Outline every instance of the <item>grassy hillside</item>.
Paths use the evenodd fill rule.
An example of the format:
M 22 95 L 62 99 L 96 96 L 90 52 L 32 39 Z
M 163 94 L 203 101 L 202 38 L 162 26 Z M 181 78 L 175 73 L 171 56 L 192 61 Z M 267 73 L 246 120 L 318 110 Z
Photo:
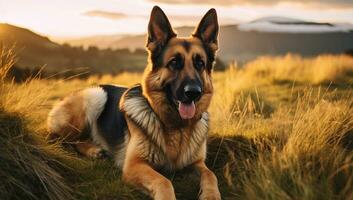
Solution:
M 304 59 L 298 56 L 288 55 L 283 57 L 264 57 L 248 63 L 245 68 L 240 69 L 232 65 L 228 71 L 214 73 L 215 95 L 210 109 L 211 117 L 211 125 L 207 165 L 217 174 L 223 199 L 353 199 L 353 100 L 352 95 L 353 57 L 324 55 L 309 59 Z M 68 93 L 90 86 L 103 83 L 113 83 L 131 85 L 139 81 L 141 73 L 124 73 L 117 76 L 92 76 L 85 80 L 74 79 L 66 80 L 42 80 L 34 79 L 21 84 L 16 84 L 3 77 L 10 65 L 14 55 L 7 51 L 2 51 L 0 58 L 1 83 L 0 88 L 0 161 L 0 178 L 0 192 L 2 199 L 146 199 L 144 195 L 120 181 L 120 171 L 114 168 L 112 160 L 90 160 L 77 155 L 71 148 L 59 143 L 50 144 L 46 141 L 45 118 L 52 105 Z M 175 187 L 178 199 L 196 199 L 198 194 L 198 176 L 190 170 L 170 174 L 164 173 L 172 182 Z
M 127 49 L 113 50 L 109 49 L 101 50 L 93 46 L 86 49 L 82 47 L 72 47 L 66 44 L 62 45 L 56 43 L 43 36 L 26 29 L 8 24 L 0 24 L 0 44 L 4 46 L 13 46 L 15 51 L 18 56 L 16 66 L 20 68 L 38 69 L 44 67 L 44 71 L 53 73 L 62 72 L 65 70 L 70 70 L 76 73 L 80 72 L 101 73 L 115 73 L 127 70 L 142 70 L 145 65 L 147 55 L 145 51 L 141 51 L 131 52 Z

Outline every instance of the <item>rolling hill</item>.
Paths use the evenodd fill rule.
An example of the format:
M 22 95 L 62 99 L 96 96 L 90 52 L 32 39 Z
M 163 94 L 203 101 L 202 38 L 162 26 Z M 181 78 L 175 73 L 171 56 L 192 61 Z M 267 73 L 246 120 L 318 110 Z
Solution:
M 240 62 L 245 62 L 262 55 L 283 55 L 287 53 L 293 53 L 300 54 L 304 56 L 313 56 L 327 53 L 334 54 L 341 53 L 353 48 L 353 25 L 349 24 L 343 24 L 323 23 L 293 19 L 282 17 L 265 17 L 250 22 L 237 25 L 233 25 L 221 26 L 220 31 L 220 50 L 219 55 L 222 60 L 227 61 L 236 60 Z M 81 38 L 79 45 L 94 45 L 100 48 L 111 48 L 115 49 L 124 48 L 134 49 L 139 48 L 144 48 L 146 35 L 128 35 L 130 36 L 119 37 L 119 39 L 109 40 L 112 42 L 96 43 L 88 38 Z M 175 29 L 179 35 L 186 36 L 193 32 L 194 27 L 180 27 Z M 67 40 L 66 42 L 70 44 L 78 44 L 78 40 Z M 112 36 L 101 36 L 101 40 L 112 38 Z
M 61 72 L 65 70 L 78 69 L 81 71 L 88 71 L 94 73 L 103 73 L 107 72 L 112 73 L 124 70 L 141 70 L 145 65 L 146 59 L 146 55 L 145 51 L 140 51 L 132 52 L 127 49 L 112 50 L 110 49 L 101 50 L 95 47 L 90 47 L 86 49 L 82 47 L 73 47 L 67 44 L 63 45 L 54 42 L 47 38 L 26 29 L 8 24 L 0 24 L 0 44 L 9 47 L 14 47 L 17 57 L 17 61 L 16 66 L 24 69 L 36 69 L 44 67 L 45 72 Z

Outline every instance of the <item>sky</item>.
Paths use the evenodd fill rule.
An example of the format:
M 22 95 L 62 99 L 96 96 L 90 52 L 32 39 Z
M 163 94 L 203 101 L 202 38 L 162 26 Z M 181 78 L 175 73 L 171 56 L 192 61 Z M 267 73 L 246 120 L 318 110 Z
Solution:
M 0 23 L 7 23 L 27 28 L 43 35 L 54 37 L 79 37 L 97 35 L 126 34 L 137 34 L 146 32 L 150 11 L 154 5 L 159 5 L 165 12 L 169 18 L 173 26 L 196 25 L 202 17 L 211 7 L 216 8 L 219 18 L 220 24 L 229 24 L 244 23 L 261 17 L 270 16 L 282 16 L 307 20 L 312 20 L 320 22 L 344 22 L 353 23 L 353 0 L 288 0 L 284 1 L 276 0 L 0 0 Z

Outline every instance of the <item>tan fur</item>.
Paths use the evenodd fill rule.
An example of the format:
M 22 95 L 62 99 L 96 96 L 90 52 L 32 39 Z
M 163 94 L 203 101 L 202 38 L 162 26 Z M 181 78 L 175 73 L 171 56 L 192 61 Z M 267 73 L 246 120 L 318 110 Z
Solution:
M 102 152 L 102 149 L 96 145 L 94 144 L 90 141 L 85 141 L 81 142 L 77 142 L 75 145 L 76 148 L 79 153 L 88 157 L 96 158 L 100 157 L 100 153 Z
M 174 54 L 178 53 L 183 54 L 187 63 L 187 69 L 192 68 L 192 64 L 189 62 L 192 60 L 192 56 L 197 53 L 198 54 L 200 54 L 205 63 L 206 61 L 207 63 L 207 57 L 201 42 L 200 39 L 193 37 L 180 37 L 176 38 L 173 38 L 169 41 L 168 46 L 169 47 L 166 51 L 164 57 L 164 65 L 167 64 L 170 59 Z M 186 41 L 191 44 L 190 49 L 191 50 L 186 50 L 183 46 L 182 44 L 185 40 Z
M 51 111 L 48 116 L 47 125 L 48 123 L 48 132 L 53 135 L 50 137 L 60 136 L 58 137 L 64 138 L 69 141 L 72 141 L 78 138 L 83 129 L 84 129 L 86 116 L 85 115 L 83 102 L 84 102 L 82 93 L 73 93 L 57 104 Z
M 200 160 L 194 164 L 195 168 L 199 171 L 201 179 L 200 185 L 201 195 L 200 194 L 200 199 L 207 199 L 220 200 L 220 192 L 219 194 L 217 179 L 213 172 L 208 169 L 204 162 L 204 160 Z

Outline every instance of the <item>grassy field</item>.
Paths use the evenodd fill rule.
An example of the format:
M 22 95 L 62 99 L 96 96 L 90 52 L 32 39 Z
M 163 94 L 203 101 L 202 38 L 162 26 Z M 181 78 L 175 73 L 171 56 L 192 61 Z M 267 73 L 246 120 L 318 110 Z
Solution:
M 253 61 L 240 68 L 235 64 L 231 65 L 227 71 L 214 73 L 215 95 L 210 109 L 211 117 L 211 125 L 207 165 L 217 174 L 223 199 L 353 199 L 353 100 L 352 96 L 353 72 L 353 58 L 342 55 L 324 55 L 309 59 L 293 55 L 288 55 L 283 57 L 263 57 Z M 11 66 L 14 58 L 12 52 L 0 50 L 0 195 L 2 199 L 143 199 L 148 198 L 136 190 L 122 183 L 120 179 L 121 172 L 115 169 L 111 160 L 90 160 L 77 155 L 73 149 L 59 143 L 49 144 L 46 140 L 46 116 L 53 104 L 69 93 L 89 86 L 105 83 L 131 85 L 139 81 L 141 74 L 126 73 L 116 76 L 90 77 L 86 80 L 73 79 L 65 80 L 41 80 L 35 78 L 19 85 L 5 78 L 6 72 Z M 197 199 L 199 189 L 198 185 L 199 179 L 197 175 L 187 168 L 184 172 L 164 173 L 172 182 L 175 187 L 178 199 Z

